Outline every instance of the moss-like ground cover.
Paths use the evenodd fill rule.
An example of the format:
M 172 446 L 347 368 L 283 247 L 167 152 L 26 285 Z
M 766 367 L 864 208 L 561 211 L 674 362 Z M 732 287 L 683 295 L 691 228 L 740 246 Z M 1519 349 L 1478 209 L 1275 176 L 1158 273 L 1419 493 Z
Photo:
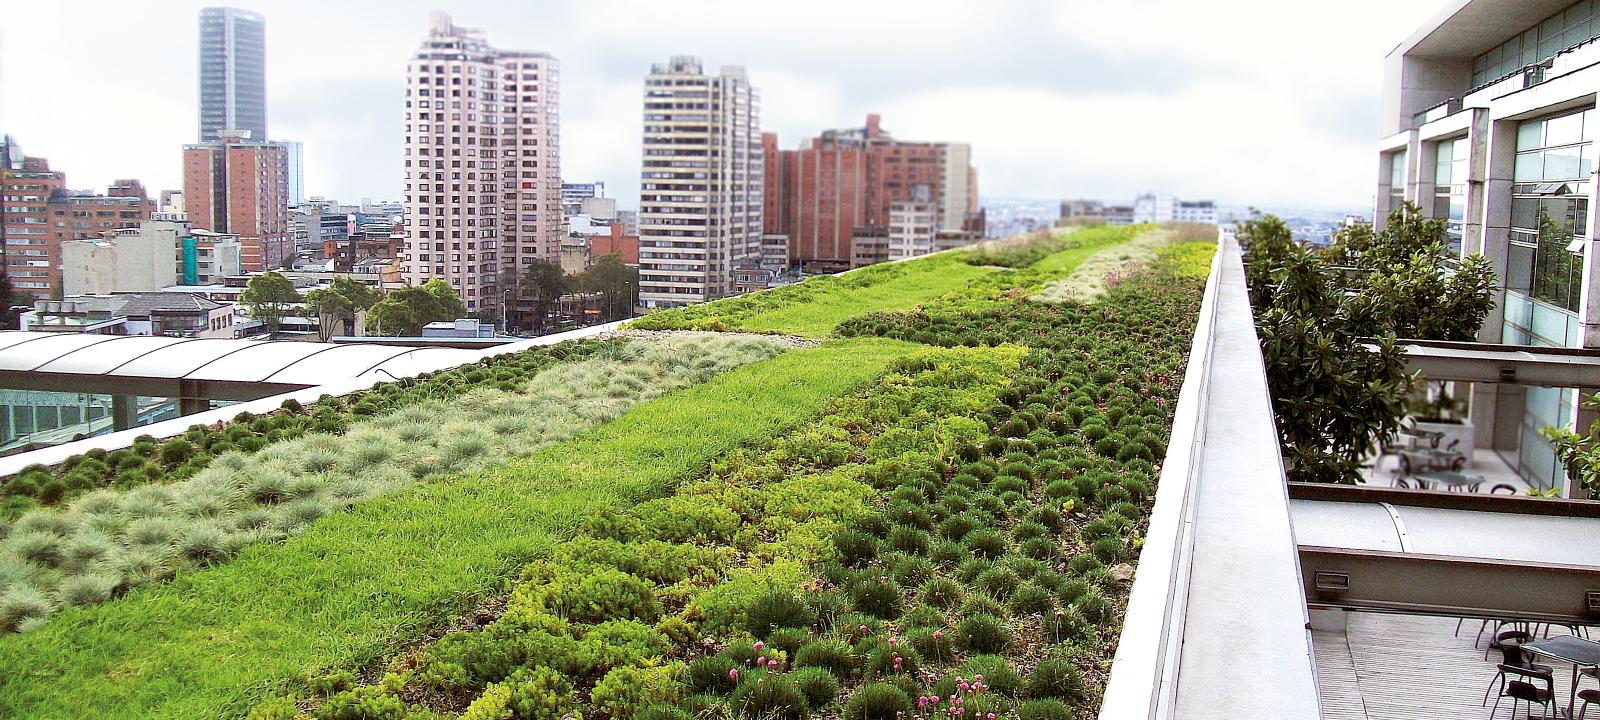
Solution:
M 592 718 L 654 720 L 701 718 L 933 718 L 1057 720 L 1092 717 L 1106 676 L 1154 491 L 1201 287 L 1175 263 L 1162 260 L 1113 283 L 1098 303 L 975 302 L 959 295 L 912 313 L 875 313 L 840 326 L 841 335 L 878 335 L 949 348 L 951 355 L 920 356 L 848 402 L 836 403 L 820 421 L 755 453 L 734 453 L 673 497 L 632 508 L 605 509 L 585 521 L 577 535 L 526 566 L 502 611 L 468 620 L 460 630 L 376 666 L 318 669 L 255 709 L 255 718 Z M 1030 347 L 1016 367 L 1013 342 Z
M 185 574 L 164 585 L 140 589 L 109 603 L 63 610 L 35 632 L 0 638 L 0 717 L 239 717 L 272 686 L 309 668 L 359 666 L 443 623 L 492 594 L 498 582 L 562 538 L 596 510 L 629 506 L 702 473 L 710 463 L 740 446 L 766 442 L 818 413 L 829 400 L 877 376 L 912 347 L 896 341 L 859 340 L 788 352 L 633 408 L 621 418 L 562 443 L 494 468 L 412 486 L 319 520 L 283 543 L 253 545 L 225 565 Z
M 1034 291 L 1045 282 L 1064 276 L 1097 250 L 1129 241 L 1140 228 L 1098 227 L 1044 234 L 1003 241 L 996 251 L 983 248 L 944 253 L 917 260 L 877 265 L 838 275 L 819 276 L 797 284 L 711 303 L 659 311 L 634 321 L 633 328 L 662 330 L 732 330 L 796 334 L 809 337 L 826 337 L 843 321 L 871 312 L 894 312 L 926 306 L 949 305 L 952 298 L 980 298 L 996 300 L 1025 291 Z

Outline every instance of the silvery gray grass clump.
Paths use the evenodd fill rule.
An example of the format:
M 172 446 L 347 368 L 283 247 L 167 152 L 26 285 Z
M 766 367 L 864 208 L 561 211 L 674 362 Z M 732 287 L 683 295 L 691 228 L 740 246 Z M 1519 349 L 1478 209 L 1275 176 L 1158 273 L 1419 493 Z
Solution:
M 287 539 L 318 519 L 353 504 L 435 476 L 477 471 L 557 442 L 616 418 L 635 404 L 702 381 L 722 371 L 776 355 L 786 347 L 781 341 L 757 336 L 676 333 L 666 338 L 629 340 L 614 355 L 551 367 L 534 376 L 518 393 L 481 388 L 447 401 L 428 401 L 356 424 L 343 435 L 315 434 L 276 443 L 255 454 L 226 453 L 192 478 L 170 484 L 93 491 L 66 507 L 35 510 L 0 528 L 0 632 L 30 630 L 61 606 L 100 603 L 132 587 L 165 581 L 179 572 L 224 562 L 248 545 Z

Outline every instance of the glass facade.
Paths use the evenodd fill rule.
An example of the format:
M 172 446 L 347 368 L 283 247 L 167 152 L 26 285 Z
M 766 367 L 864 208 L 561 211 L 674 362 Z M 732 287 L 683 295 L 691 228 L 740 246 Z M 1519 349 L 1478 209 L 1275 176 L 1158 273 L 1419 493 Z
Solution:
M 1594 137 L 1600 133 L 1600 117 L 1592 110 L 1525 121 L 1518 128 L 1506 280 L 1502 343 L 1559 347 L 1581 347 L 1582 329 L 1577 312 L 1580 299 L 1591 175 L 1594 163 Z M 1567 425 L 1573 418 L 1579 392 L 1569 388 L 1527 387 L 1523 412 L 1515 428 L 1503 427 L 1496 430 L 1519 439 L 1515 457 L 1507 457 L 1527 480 L 1542 488 L 1556 486 L 1565 476 L 1564 469 L 1540 431 L 1545 427 Z
M 1600 14 L 1596 13 L 1598 0 L 1581 0 L 1556 13 L 1497 47 L 1474 58 L 1472 86 L 1476 87 L 1496 80 L 1525 67 L 1542 62 L 1561 51 L 1600 36 Z
M 1437 146 L 1437 158 L 1435 172 L 1435 191 L 1433 217 L 1447 220 L 1447 242 L 1454 258 L 1460 256 L 1463 238 L 1470 145 L 1467 137 L 1440 141 Z

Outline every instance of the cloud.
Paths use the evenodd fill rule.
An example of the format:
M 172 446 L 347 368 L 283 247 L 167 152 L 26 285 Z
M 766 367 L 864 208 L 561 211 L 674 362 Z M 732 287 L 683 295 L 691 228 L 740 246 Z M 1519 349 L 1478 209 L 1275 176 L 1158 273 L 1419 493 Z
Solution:
M 809 0 L 802 2 L 563 0 L 513 5 L 492 0 L 459 0 L 446 7 L 461 25 L 483 28 L 495 46 L 549 51 L 562 61 L 562 171 L 569 180 L 603 180 L 624 207 L 637 203 L 642 82 L 649 65 L 676 54 L 700 54 L 709 67 L 743 64 L 763 96 L 763 123 L 788 148 L 823 129 L 859 124 L 867 112 L 881 112 L 885 126 L 904 139 L 970 142 L 985 196 L 1126 198 L 1146 188 L 1209 197 L 1231 203 L 1339 208 L 1369 204 L 1381 56 L 1436 8 L 1437 0 L 1358 0 L 1315 4 L 1262 0 L 1197 3 L 1187 0 L 873 0 Z M 48 156 L 74 187 L 98 187 L 117 177 L 138 177 L 153 189 L 179 186 L 180 146 L 195 137 L 196 0 L 149 2 L 78 0 L 13 6 L 0 30 L 0 132 L 13 133 L 29 153 Z M 348 199 L 399 197 L 403 182 L 401 146 L 403 66 L 425 33 L 430 0 L 278 1 L 253 4 L 268 21 L 269 118 L 273 135 L 305 142 L 307 193 Z

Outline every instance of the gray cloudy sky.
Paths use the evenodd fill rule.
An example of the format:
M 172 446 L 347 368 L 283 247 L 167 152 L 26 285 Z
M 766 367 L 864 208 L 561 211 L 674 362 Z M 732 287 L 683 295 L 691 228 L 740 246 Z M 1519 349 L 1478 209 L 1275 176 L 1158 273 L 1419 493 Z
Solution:
M 399 198 L 403 182 L 401 143 L 404 63 L 425 33 L 429 9 L 446 9 L 460 25 L 484 28 L 496 47 L 547 50 L 562 61 L 563 174 L 568 181 L 603 179 L 624 207 L 637 205 L 642 79 L 650 63 L 674 54 L 699 54 L 709 66 L 744 64 L 763 95 L 763 124 L 786 148 L 824 128 L 857 125 L 872 111 L 901 139 L 970 141 L 983 196 L 1128 198 L 1145 188 L 1268 207 L 1355 208 L 1371 206 L 1381 56 L 1440 6 L 1443 0 L 1210 0 L 893 0 L 677 1 L 277 0 L 238 3 L 267 16 L 269 123 L 272 136 L 305 142 L 307 193 L 342 198 Z M 98 187 L 117 177 L 138 177 L 154 190 L 181 185 L 180 146 L 196 137 L 196 27 L 199 2 L 161 0 L 7 2 L 0 25 L 0 132 L 12 134 L 29 154 L 47 156 L 73 187 Z

